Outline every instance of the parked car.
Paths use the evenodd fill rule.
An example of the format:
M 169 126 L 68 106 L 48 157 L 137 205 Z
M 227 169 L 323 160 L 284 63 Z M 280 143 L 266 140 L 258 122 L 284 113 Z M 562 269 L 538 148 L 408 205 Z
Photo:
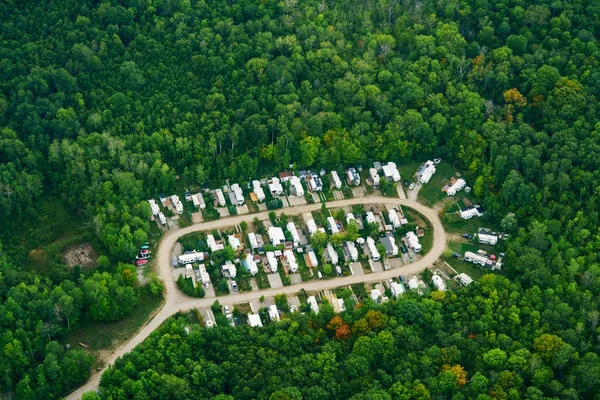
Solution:
M 391 268 L 389 264 L 387 263 L 386 262 L 383 266 L 384 270 L 390 270 Z
M 140 252 L 136 258 L 136 260 L 145 260 L 150 258 L 150 254 L 141 254 Z
M 415 186 L 415 183 L 414 182 L 410 184 L 409 189 L 409 190 L 413 190 Z
M 472 236 L 470 234 L 466 233 L 462 235 L 463 238 L 468 239 L 472 239 Z
M 402 283 L 406 285 L 407 283 L 406 279 L 402 274 L 401 276 L 400 274 L 399 279 Z
M 140 266 L 144 265 L 148 263 L 148 260 L 146 259 L 140 259 L 136 261 L 136 265 L 139 266 Z
M 226 304 L 224 307 L 224 314 L 227 315 L 229 314 L 229 308 Z
M 453 252 L 453 256 L 456 258 L 460 258 L 461 257 L 460 253 L 456 252 Z
M 151 251 L 148 249 L 141 249 L 140 252 L 140 254 L 151 254 Z
M 404 186 L 408 186 L 409 185 L 409 181 L 408 180 L 404 180 Z
M 233 291 L 236 292 L 238 291 L 238 287 L 236 281 L 231 281 L 231 286 Z
M 404 245 L 401 245 L 400 248 L 401 252 L 405 254 L 409 251 L 408 250 Z

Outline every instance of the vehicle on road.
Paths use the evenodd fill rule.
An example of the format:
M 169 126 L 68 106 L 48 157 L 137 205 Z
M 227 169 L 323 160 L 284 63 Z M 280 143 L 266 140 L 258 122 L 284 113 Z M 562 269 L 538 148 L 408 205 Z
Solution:
M 409 189 L 409 190 L 413 190 L 415 186 L 415 183 L 414 182 L 410 184 Z

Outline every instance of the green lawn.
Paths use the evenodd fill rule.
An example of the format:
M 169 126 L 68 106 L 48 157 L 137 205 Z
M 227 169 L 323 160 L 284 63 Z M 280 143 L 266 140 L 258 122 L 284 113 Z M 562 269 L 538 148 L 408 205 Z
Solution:
M 401 176 L 401 184 L 402 182 L 402 185 L 404 180 L 408 180 L 410 183 L 413 179 L 413 176 L 421 163 L 417 161 L 409 161 L 411 162 L 403 163 L 397 163 L 397 166 Z
M 497 232 L 502 230 L 499 224 L 487 221 L 483 221 L 481 217 L 474 217 L 467 220 L 461 219 L 458 214 L 453 214 L 447 213 L 442 217 L 442 221 L 447 232 L 452 233 L 468 233 L 472 235 L 478 232 L 479 227 L 485 227 Z M 456 206 L 455 206 L 449 210 L 456 209 Z
M 436 167 L 436 172 L 428 183 L 423 185 L 419 192 L 419 200 L 423 203 L 429 206 L 433 206 L 442 200 L 448 197 L 446 193 L 441 191 L 442 188 L 458 170 L 448 162 L 442 161 Z
M 455 258 L 451 255 L 446 255 L 442 255 L 441 260 L 446 262 L 459 273 L 465 273 L 472 277 L 475 280 L 479 280 L 483 275 L 490 274 L 502 274 L 502 271 L 491 271 L 490 269 L 481 267 L 477 265 Z M 499 242 L 497 246 L 493 246 L 474 243 L 449 242 L 448 247 L 450 250 L 458 252 L 462 255 L 467 251 L 475 252 L 480 249 L 488 252 L 488 254 L 497 254 L 502 251 L 502 247 L 503 243 Z
M 80 348 L 79 343 L 87 344 L 89 351 L 98 355 L 99 351 L 117 348 L 121 344 L 125 342 L 130 338 L 147 322 L 154 311 L 158 309 L 163 300 L 162 296 L 154 296 L 142 290 L 138 303 L 130 314 L 126 317 L 118 321 L 110 323 L 95 321 L 90 318 L 80 321 L 79 327 L 73 331 L 60 341 L 63 344 L 70 344 L 72 348 Z M 96 361 L 97 366 L 101 366 L 101 360 Z

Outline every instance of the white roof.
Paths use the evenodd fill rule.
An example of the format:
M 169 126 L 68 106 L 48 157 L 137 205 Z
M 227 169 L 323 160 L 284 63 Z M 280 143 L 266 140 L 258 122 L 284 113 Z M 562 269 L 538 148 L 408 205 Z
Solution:
M 295 256 L 292 250 L 285 250 L 283 253 L 288 263 L 291 272 L 294 273 L 298 270 L 298 264 Z
M 394 228 L 399 228 L 401 225 L 400 221 L 395 210 L 394 209 L 390 209 L 388 212 L 388 216 L 391 224 L 392 224 Z
M 446 290 L 446 286 L 444 281 L 443 280 L 439 275 L 436 274 L 432 276 L 432 280 L 434 284 L 439 291 L 444 291 Z
M 358 251 L 353 241 L 346 241 L 345 245 L 346 245 L 347 248 L 350 255 L 350 257 L 352 260 L 353 261 L 357 261 L 358 259 Z
M 419 179 L 421 183 L 428 183 L 431 178 L 436 171 L 435 165 L 432 160 L 428 160 L 422 167 L 418 172 L 420 176 L 420 178 Z
M 178 256 L 178 263 L 183 264 L 187 264 L 191 262 L 198 261 L 200 261 L 204 259 L 204 254 L 201 252 L 195 252 L 191 253 L 185 254 Z
M 473 282 L 473 279 L 468 275 L 464 273 L 462 273 L 457 276 L 457 277 L 461 284 L 462 284 L 465 286 L 466 286 Z
M 256 236 L 257 235 L 253 232 L 249 232 L 251 233 L 248 233 L 248 239 L 250 243 L 251 248 L 254 249 L 258 248 L 258 242 Z
M 390 285 L 390 289 L 392 293 L 393 296 L 397 297 L 403 293 L 405 291 L 403 286 L 397 282 L 392 282 Z
M 332 234 L 340 232 L 339 231 L 335 219 L 331 216 L 327 218 L 328 225 Z
M 160 221 L 162 225 L 166 224 L 166 218 L 162 212 L 159 212 L 158 215 Z
M 245 261 L 246 262 L 246 266 L 248 270 L 251 275 L 256 275 L 254 274 L 258 273 L 258 268 L 256 263 L 254 260 L 254 256 L 251 254 L 247 254 Z
M 263 190 L 261 186 L 260 181 L 256 180 L 252 181 L 253 186 L 253 190 L 259 201 L 263 201 L 265 198 L 264 190 Z
M 252 327 L 263 327 L 262 322 L 259 315 L 257 314 L 248 314 L 248 324 Z
M 235 183 L 231 185 L 231 190 L 232 190 L 239 205 L 243 204 L 245 200 L 244 197 L 243 192 L 239 184 Z
M 210 282 L 210 277 L 208 273 L 204 264 L 201 264 L 199 267 L 200 277 L 201 275 L 201 280 L 202 284 L 209 284 Z
M 339 258 L 337 253 L 331 243 L 328 243 L 327 248 L 327 252 L 328 250 L 329 257 L 333 265 L 337 265 L 339 261 Z
M 225 204 L 226 204 L 224 195 L 221 189 L 217 189 L 216 188 L 215 193 L 217 197 L 217 200 L 220 206 L 225 206 Z
M 344 302 L 345 301 L 341 298 L 339 298 L 337 299 L 340 309 L 343 311 L 347 310 L 346 309 Z
M 235 249 L 239 248 L 241 246 L 241 242 L 237 237 L 233 235 L 229 235 L 228 238 L 228 242 L 231 247 Z
M 278 321 L 280 320 L 280 316 L 278 311 L 276 305 L 270 305 L 269 308 L 269 316 L 272 322 L 273 321 Z
M 275 256 L 274 252 L 266 252 L 267 261 L 271 270 L 273 273 L 277 272 L 278 264 L 277 258 Z
M 158 205 L 155 201 L 154 199 L 153 199 L 148 200 L 148 201 L 151 207 L 152 214 L 157 216 L 160 211 L 160 209 Z
M 366 213 L 366 219 L 368 224 L 371 223 L 376 223 L 376 220 L 374 215 L 372 211 L 371 213 L 370 211 Z
M 235 279 L 237 274 L 237 269 L 235 265 L 230 261 L 226 261 L 226 262 L 221 268 L 223 272 L 227 271 L 232 279 Z
M 225 249 L 223 244 L 217 244 L 213 235 L 212 234 L 208 234 L 210 235 L 207 235 L 207 243 L 212 252 Z
M 286 227 L 292 236 L 292 240 L 296 246 L 298 244 L 300 240 L 298 232 L 295 226 L 294 222 L 289 222 Z
M 382 296 L 380 290 L 376 289 L 372 289 L 370 293 L 370 296 L 373 301 L 375 301 L 379 300 Z
M 318 260 L 315 253 L 312 250 L 307 253 L 312 266 L 312 267 L 316 267 L 320 264 L 318 264 Z
M 283 192 L 283 188 L 280 182 L 279 178 L 275 177 L 268 182 L 269 189 L 271 193 L 275 195 L 279 195 Z
M 488 262 L 488 257 L 472 252 L 465 252 L 464 256 L 465 258 L 469 258 L 471 262 L 475 262 L 484 265 Z
M 418 280 L 415 278 L 411 278 L 408 282 L 409 288 L 415 290 L 413 289 L 418 289 L 419 285 L 418 284 Z
M 336 188 L 341 188 L 342 184 L 338 174 L 337 171 L 331 171 L 333 182 Z
M 376 247 L 376 245 L 373 239 L 369 236 L 366 240 L 367 246 L 371 255 L 373 259 L 377 260 L 380 258 L 380 254 Z
M 420 251 L 422 247 L 420 243 L 418 238 L 414 232 L 410 231 L 406 234 L 406 238 L 409 246 L 410 247 L 416 252 Z
M 370 168 L 369 170 L 370 176 L 373 181 L 375 186 L 378 186 L 380 182 L 380 177 L 377 171 L 378 170 L 374 168 Z
M 353 213 L 349 213 L 347 214 L 346 215 L 346 220 L 347 224 L 352 220 L 356 221 L 355 217 L 354 217 Z
M 314 219 L 309 219 L 306 224 L 309 234 L 312 235 L 317 232 L 317 227 L 315 222 Z
M 401 181 L 401 177 L 396 164 L 393 162 L 388 162 L 387 164 L 382 166 L 383 171 L 386 178 L 395 182 Z
M 279 227 L 275 227 L 271 226 L 268 230 L 268 234 L 269 238 L 274 246 L 276 246 L 284 242 L 285 242 L 285 236 L 282 229 Z
M 461 178 L 457 180 L 456 181 L 451 187 L 447 189 L 447 194 L 448 196 L 452 196 L 463 189 L 466 185 L 466 182 Z
M 295 196 L 299 197 L 304 196 L 304 190 L 301 183 L 300 179 L 296 176 L 292 176 L 291 178 L 290 176 L 290 184 L 293 189 L 294 189 Z
M 310 296 L 307 298 L 307 302 L 310 306 L 312 311 L 316 314 L 320 313 L 319 312 L 319 307 L 316 300 L 315 296 Z

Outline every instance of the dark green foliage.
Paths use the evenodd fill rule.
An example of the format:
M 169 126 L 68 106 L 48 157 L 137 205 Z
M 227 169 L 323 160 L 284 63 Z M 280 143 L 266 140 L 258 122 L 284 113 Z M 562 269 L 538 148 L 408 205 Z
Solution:
M 193 283 L 192 278 L 187 278 L 180 274 L 177 280 L 177 284 L 180 290 L 188 296 L 193 297 L 201 298 L 205 297 L 205 291 L 201 284 L 197 283 L 195 287 Z
M 278 209 L 283 207 L 283 203 L 281 199 L 279 198 L 273 198 L 273 199 L 268 201 L 267 204 L 267 208 L 270 210 Z

